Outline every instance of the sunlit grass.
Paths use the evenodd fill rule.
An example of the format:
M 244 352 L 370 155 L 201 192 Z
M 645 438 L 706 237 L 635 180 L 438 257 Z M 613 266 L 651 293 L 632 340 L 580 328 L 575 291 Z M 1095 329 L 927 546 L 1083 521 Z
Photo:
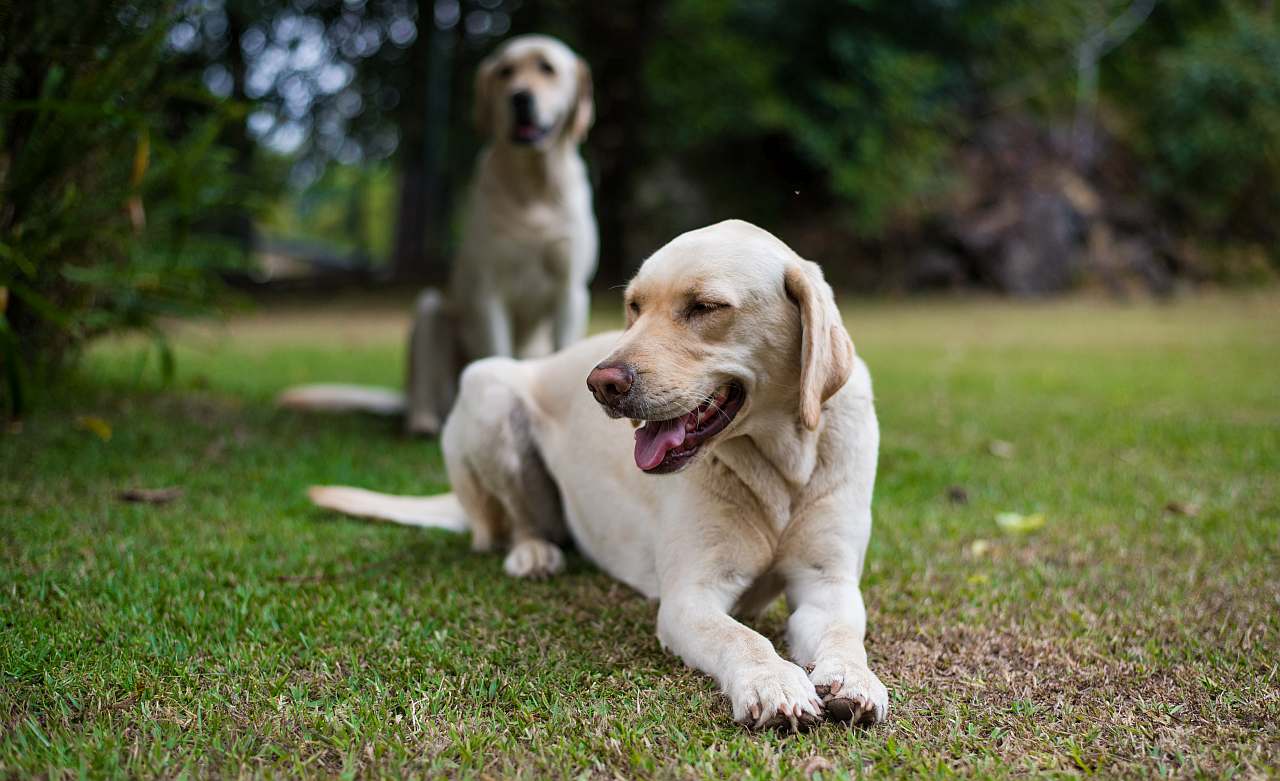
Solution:
M 1280 298 L 1266 293 L 1125 306 L 1082 300 L 1033 305 L 988 301 L 844 302 L 850 331 L 873 371 L 883 434 L 872 549 L 865 578 L 872 662 L 893 693 L 890 722 L 865 733 L 826 727 L 796 738 L 748 734 L 733 726 L 714 685 L 661 652 L 653 635 L 654 607 L 574 558 L 568 575 L 545 584 L 515 583 L 501 576 L 497 557 L 471 557 L 461 537 L 337 519 L 309 508 L 301 491 L 312 482 L 347 482 L 394 491 L 428 492 L 446 488 L 437 445 L 401 438 L 393 422 L 355 417 L 308 417 L 274 412 L 269 400 L 282 386 L 310 380 L 400 383 L 406 303 L 358 299 L 272 307 L 217 326 L 183 327 L 176 338 L 179 374 L 167 387 L 137 342 L 113 342 L 92 350 L 74 384 L 53 394 L 0 444 L 0 775 L 300 774 L 554 776 L 800 776 L 814 755 L 830 761 L 834 775 L 893 772 L 1263 774 L 1280 762 L 1277 658 L 1280 647 Z M 121 488 L 180 486 L 185 495 L 167 506 L 127 505 L 114 497 Z M 999 512 L 1044 513 L 1045 526 L 1028 536 L 1002 533 L 993 519 Z M 782 613 L 774 610 L 760 626 L 781 643 Z M 613 302 L 599 303 L 598 329 L 617 324 Z

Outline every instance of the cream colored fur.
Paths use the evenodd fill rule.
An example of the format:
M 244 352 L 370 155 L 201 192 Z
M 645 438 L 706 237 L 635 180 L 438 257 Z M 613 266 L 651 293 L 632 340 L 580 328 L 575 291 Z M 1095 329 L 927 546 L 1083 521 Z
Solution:
M 822 272 L 770 234 L 745 222 L 731 221 L 681 235 L 648 259 L 627 289 L 628 329 L 588 339 L 547 358 L 528 361 L 492 359 L 473 364 L 464 374 L 459 402 L 446 424 L 443 445 L 451 480 L 478 548 L 509 545 L 505 569 L 516 576 L 548 576 L 562 565 L 551 518 L 562 511 L 563 526 L 580 551 L 610 575 L 660 603 L 656 631 L 664 647 L 720 683 L 736 719 L 754 726 L 799 726 L 822 716 L 866 724 L 886 717 L 888 692 L 870 668 L 863 643 L 867 618 L 859 585 L 871 528 L 871 504 L 879 437 L 868 370 L 856 356 Z M 729 426 L 707 443 L 685 470 L 669 475 L 644 474 L 632 459 L 632 422 L 607 416 L 583 385 L 587 374 L 601 361 L 635 366 L 634 403 L 656 420 L 691 410 L 722 382 L 735 381 L 746 390 L 746 403 Z M 760 634 L 739 620 L 760 610 L 784 593 L 790 610 L 786 659 Z M 340 489 L 316 489 L 311 496 L 323 506 L 377 516 L 377 504 L 339 503 Z M 558 499 L 548 510 L 530 512 L 544 501 L 526 501 L 545 471 Z M 719 307 L 693 314 L 699 301 Z

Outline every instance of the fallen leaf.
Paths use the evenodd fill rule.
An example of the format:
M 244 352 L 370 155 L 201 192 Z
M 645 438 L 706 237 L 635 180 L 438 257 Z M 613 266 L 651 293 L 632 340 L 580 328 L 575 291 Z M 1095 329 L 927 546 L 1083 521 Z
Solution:
M 1201 509 L 1199 504 L 1194 502 L 1188 502 L 1170 501 L 1164 506 L 1164 511 L 1168 513 L 1188 517 L 1194 517 L 1198 515 Z
M 954 504 L 967 504 L 969 500 L 969 496 L 967 491 L 963 486 L 957 485 L 949 486 L 946 493 L 950 502 Z
M 988 450 L 992 455 L 1002 459 L 1010 459 L 1014 457 L 1016 449 L 1013 443 L 1002 440 L 992 440 L 988 445 Z
M 112 428 L 110 424 L 100 417 L 87 415 L 76 418 L 76 427 L 94 433 L 101 441 L 109 441 L 112 436 Z
M 120 491 L 117 495 L 117 499 L 127 502 L 151 504 L 165 504 L 180 498 L 184 492 L 181 487 L 168 487 L 159 489 L 131 488 Z
M 823 757 L 815 755 L 807 759 L 803 765 L 802 770 L 806 778 L 812 778 L 816 775 L 827 772 L 833 771 L 834 767 L 831 762 Z
M 995 515 L 996 524 L 1003 530 L 1012 533 L 1028 533 L 1039 529 L 1044 526 L 1046 519 L 1042 512 L 1028 515 L 1012 512 L 1005 512 Z
M 989 540 L 979 539 L 972 542 L 968 547 L 969 554 L 974 557 L 980 557 L 989 552 L 992 546 Z

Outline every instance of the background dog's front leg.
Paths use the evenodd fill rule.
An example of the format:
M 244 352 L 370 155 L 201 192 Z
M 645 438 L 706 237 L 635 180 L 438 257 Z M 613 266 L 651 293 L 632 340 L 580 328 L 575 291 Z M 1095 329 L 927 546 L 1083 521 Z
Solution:
M 793 658 L 807 668 L 811 666 L 810 679 L 823 697 L 827 716 L 836 720 L 869 725 L 881 721 L 887 716 L 888 696 L 886 688 L 869 668 L 864 643 L 866 619 L 865 608 L 858 584 L 858 572 L 828 572 L 825 567 L 808 567 L 789 577 L 787 596 L 793 610 L 788 622 L 788 641 Z
M 800 667 L 781 658 L 768 639 L 735 620 L 728 614 L 729 600 L 711 590 L 689 588 L 669 595 L 665 589 L 658 615 L 658 634 L 663 646 L 679 656 L 687 664 L 712 676 L 730 700 L 735 720 L 756 728 L 775 726 L 798 730 L 817 722 L 822 707 L 814 687 Z
M 487 295 L 478 303 L 478 321 L 475 325 L 475 333 L 472 339 L 472 354 L 467 357 L 471 360 L 494 356 L 505 357 L 514 357 L 514 340 L 513 327 L 507 305 L 495 295 Z
M 587 285 L 588 279 L 583 277 L 581 270 L 586 264 L 595 265 L 582 256 L 583 248 L 567 240 L 553 244 L 548 248 L 545 260 L 548 273 L 554 278 L 556 292 L 550 319 L 552 327 L 553 349 L 559 351 L 581 339 L 585 335 L 589 312 L 589 295 Z
M 585 333 L 589 310 L 589 295 L 585 286 L 569 283 L 564 286 L 558 297 L 553 325 L 554 350 L 558 351 L 579 340 Z

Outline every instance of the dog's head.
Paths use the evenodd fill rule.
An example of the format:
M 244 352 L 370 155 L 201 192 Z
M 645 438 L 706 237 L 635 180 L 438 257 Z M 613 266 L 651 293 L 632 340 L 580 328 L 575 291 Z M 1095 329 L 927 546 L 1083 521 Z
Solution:
M 829 287 L 816 264 L 801 259 L 775 236 L 747 222 L 728 221 L 681 235 L 648 258 L 626 290 L 627 327 L 614 351 L 589 374 L 587 385 L 608 414 L 644 423 L 636 431 L 635 459 L 638 467 L 652 474 L 683 470 L 715 441 L 750 432 L 753 415 L 765 426 L 787 425 L 788 419 L 813 431 L 819 426 L 822 404 L 845 384 L 854 366 L 854 350 Z
M 478 130 L 498 143 L 508 143 L 546 149 L 559 140 L 577 144 L 583 140 L 593 121 L 592 83 L 589 68 L 583 60 L 559 40 L 548 36 L 527 35 L 510 39 L 484 60 L 477 71 L 475 85 L 475 116 Z

